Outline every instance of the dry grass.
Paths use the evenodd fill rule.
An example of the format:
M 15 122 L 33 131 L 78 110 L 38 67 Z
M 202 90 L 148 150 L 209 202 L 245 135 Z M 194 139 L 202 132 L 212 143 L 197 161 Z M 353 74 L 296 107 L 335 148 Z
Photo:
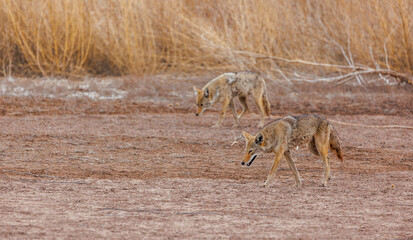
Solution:
M 28 1 L 24 0 L 0 0 L 0 75 L 50 75 L 79 76 L 87 74 L 135 74 L 139 75 L 174 71 L 196 73 L 248 69 L 273 74 L 280 68 L 289 73 L 305 70 L 305 66 L 253 58 L 250 53 L 286 58 L 347 65 L 351 62 L 375 67 L 375 63 L 383 68 L 389 67 L 397 71 L 409 72 L 413 66 L 413 14 L 413 2 L 408 0 L 337 0 L 333 1 L 323 0 L 310 1 L 306 0 L 229 0 L 225 1 L 175 0 L 156 1 L 148 0 L 61 0 L 57 1 L 49 0 Z M 336 69 L 324 69 L 312 74 L 327 74 Z

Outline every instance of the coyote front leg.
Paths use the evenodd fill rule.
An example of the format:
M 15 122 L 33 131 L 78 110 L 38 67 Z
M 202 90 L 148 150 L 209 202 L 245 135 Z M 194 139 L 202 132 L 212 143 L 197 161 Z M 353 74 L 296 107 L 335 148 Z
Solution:
M 235 124 L 232 126 L 237 127 L 239 126 L 239 120 L 235 107 L 233 100 L 230 100 L 229 106 L 233 114 L 235 120 Z
M 277 168 L 280 161 L 284 153 L 284 147 L 281 147 L 281 146 L 276 149 L 279 149 L 275 151 L 275 159 L 271 169 L 267 177 L 267 179 L 264 184 L 261 185 L 261 187 L 268 187 L 272 180 L 274 179 Z
M 222 102 L 222 108 L 220 113 L 218 122 L 212 127 L 220 127 L 221 124 L 224 118 L 228 107 L 230 103 L 230 101 L 231 100 L 227 99 Z

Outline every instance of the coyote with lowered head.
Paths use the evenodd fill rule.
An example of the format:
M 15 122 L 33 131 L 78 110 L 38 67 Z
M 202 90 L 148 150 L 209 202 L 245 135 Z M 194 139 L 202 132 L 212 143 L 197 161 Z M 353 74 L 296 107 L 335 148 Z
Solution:
M 321 186 L 326 186 L 327 182 L 330 178 L 330 161 L 328 155 L 328 149 L 332 150 L 340 160 L 343 160 L 342 150 L 337 132 L 327 120 L 319 116 L 312 114 L 307 115 L 301 115 L 296 117 L 290 116 L 275 120 L 267 125 L 254 136 L 244 132 L 243 133 L 246 140 L 245 157 L 240 164 L 250 166 L 260 153 L 275 152 L 275 159 L 266 181 L 262 186 L 267 188 L 273 179 L 278 165 L 284 155 L 288 164 L 295 177 L 296 185 L 301 187 L 301 179 L 290 154 L 290 149 L 304 144 L 308 144 L 308 149 L 315 155 L 320 157 L 324 165 L 324 177 Z
M 232 112 L 235 120 L 234 126 L 238 126 L 240 120 L 248 109 L 246 98 L 250 95 L 252 96 L 259 108 L 260 112 L 260 123 L 257 127 L 263 127 L 264 123 L 264 115 L 270 116 L 270 104 L 267 97 L 265 80 L 257 74 L 252 72 L 240 72 L 236 73 L 225 73 L 213 79 L 201 89 L 197 89 L 194 85 L 194 90 L 196 98 L 196 103 L 197 107 L 196 116 L 202 114 L 204 110 L 212 106 L 217 101 L 222 102 L 222 108 L 218 122 L 213 126 L 218 128 L 221 124 L 226 113 L 228 105 Z M 242 112 L 238 115 L 235 108 L 233 100 L 234 97 L 238 97 L 243 107 Z

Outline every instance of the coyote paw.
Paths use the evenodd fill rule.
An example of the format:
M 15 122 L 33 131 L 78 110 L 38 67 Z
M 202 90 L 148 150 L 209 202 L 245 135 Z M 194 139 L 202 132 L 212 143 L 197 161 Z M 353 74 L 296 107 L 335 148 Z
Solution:
M 234 128 L 240 127 L 239 126 L 239 124 L 235 123 L 231 126 Z
M 326 187 L 328 185 L 325 183 L 323 183 L 318 186 L 320 187 Z
M 292 186 L 294 187 L 301 188 L 302 184 L 301 180 L 300 182 L 297 183 L 297 182 Z
M 220 124 L 216 124 L 212 125 L 212 128 L 219 128 L 220 126 Z
M 268 186 L 267 182 L 265 182 L 259 185 L 261 188 L 267 188 Z

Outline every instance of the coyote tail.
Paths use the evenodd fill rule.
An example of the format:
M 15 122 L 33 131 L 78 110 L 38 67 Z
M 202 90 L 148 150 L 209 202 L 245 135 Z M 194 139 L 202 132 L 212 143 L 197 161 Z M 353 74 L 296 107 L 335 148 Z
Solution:
M 343 160 L 342 148 L 338 137 L 338 134 L 334 128 L 330 125 L 329 125 L 331 130 L 330 133 L 330 138 L 329 145 L 330 143 L 330 148 L 336 155 L 342 162 Z
M 262 94 L 262 100 L 265 110 L 265 112 L 267 116 L 271 116 L 271 106 L 268 99 L 266 91 Z

